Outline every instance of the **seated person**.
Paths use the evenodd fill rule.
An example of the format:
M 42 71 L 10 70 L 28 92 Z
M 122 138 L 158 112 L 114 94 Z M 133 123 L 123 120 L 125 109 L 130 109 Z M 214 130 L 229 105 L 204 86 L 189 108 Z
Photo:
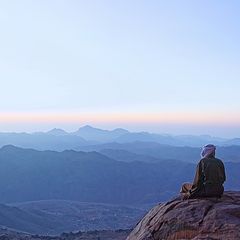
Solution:
M 189 198 L 213 197 L 221 197 L 224 191 L 223 183 L 225 182 L 226 178 L 225 174 L 225 170 L 223 162 L 219 159 L 215 158 L 215 152 L 216 148 L 213 144 L 209 144 L 204 146 L 201 153 L 202 158 L 198 164 L 196 170 L 195 176 L 193 184 L 189 183 L 185 183 L 183 184 L 180 192 L 184 199 Z

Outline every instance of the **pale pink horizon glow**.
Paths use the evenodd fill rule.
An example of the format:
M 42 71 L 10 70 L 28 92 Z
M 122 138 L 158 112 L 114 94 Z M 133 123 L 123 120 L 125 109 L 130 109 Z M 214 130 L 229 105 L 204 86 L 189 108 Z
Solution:
M 141 124 L 145 123 L 154 124 L 160 123 L 161 124 L 195 124 L 200 125 L 211 124 L 222 125 L 231 124 L 231 126 L 240 126 L 240 115 L 235 113 L 227 114 L 222 114 L 218 112 L 212 113 L 206 113 L 205 115 L 198 113 L 185 112 L 177 113 L 171 113 L 167 112 L 159 113 L 31 113 L 28 112 L 24 113 L 0 113 L 0 123 L 34 123 L 32 124 L 41 123 L 76 123 L 80 122 L 103 123 L 107 123 L 111 124 L 114 123 L 118 124 L 125 123 L 134 123 Z

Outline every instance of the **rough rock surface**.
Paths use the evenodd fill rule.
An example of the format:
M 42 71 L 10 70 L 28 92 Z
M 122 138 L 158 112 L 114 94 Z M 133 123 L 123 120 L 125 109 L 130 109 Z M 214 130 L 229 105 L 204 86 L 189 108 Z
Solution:
M 213 198 L 197 199 L 181 200 L 180 197 L 166 203 L 160 204 L 152 209 L 147 214 L 137 225 L 127 238 L 127 240 L 167 240 L 186 239 L 223 240 L 231 240 L 240 239 L 240 192 L 225 192 L 221 199 Z

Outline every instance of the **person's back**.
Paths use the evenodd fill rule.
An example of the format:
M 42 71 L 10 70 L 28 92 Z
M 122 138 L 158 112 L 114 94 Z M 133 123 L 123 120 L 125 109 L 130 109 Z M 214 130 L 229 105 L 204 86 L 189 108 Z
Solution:
M 222 195 L 224 190 L 223 185 L 224 182 L 226 178 L 225 175 L 225 171 L 223 162 L 219 159 L 218 159 L 213 156 L 207 158 L 203 158 L 200 162 L 202 174 L 202 182 L 200 188 L 202 188 L 203 193 L 202 194 L 206 196 L 214 196 L 218 197 Z
M 207 197 L 221 197 L 224 191 L 223 184 L 226 179 L 225 174 L 225 170 L 223 162 L 219 159 L 215 158 L 215 151 L 216 147 L 211 144 L 207 144 L 209 145 L 204 146 L 201 154 L 202 158 L 198 164 L 196 170 L 195 176 L 193 184 L 188 183 L 183 185 L 181 189 L 181 193 L 186 197 L 190 198 Z

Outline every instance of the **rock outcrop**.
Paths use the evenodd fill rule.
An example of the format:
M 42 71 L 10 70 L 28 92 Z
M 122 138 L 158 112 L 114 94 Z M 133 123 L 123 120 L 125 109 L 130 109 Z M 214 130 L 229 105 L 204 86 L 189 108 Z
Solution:
M 240 239 L 240 192 L 230 192 L 225 192 L 221 199 L 214 198 L 198 199 L 181 200 L 180 197 L 166 203 L 160 204 L 152 209 L 147 214 L 137 225 L 127 238 L 127 240 L 162 240 L 191 239 L 198 240 L 196 239 L 221 240 L 231 240 Z

